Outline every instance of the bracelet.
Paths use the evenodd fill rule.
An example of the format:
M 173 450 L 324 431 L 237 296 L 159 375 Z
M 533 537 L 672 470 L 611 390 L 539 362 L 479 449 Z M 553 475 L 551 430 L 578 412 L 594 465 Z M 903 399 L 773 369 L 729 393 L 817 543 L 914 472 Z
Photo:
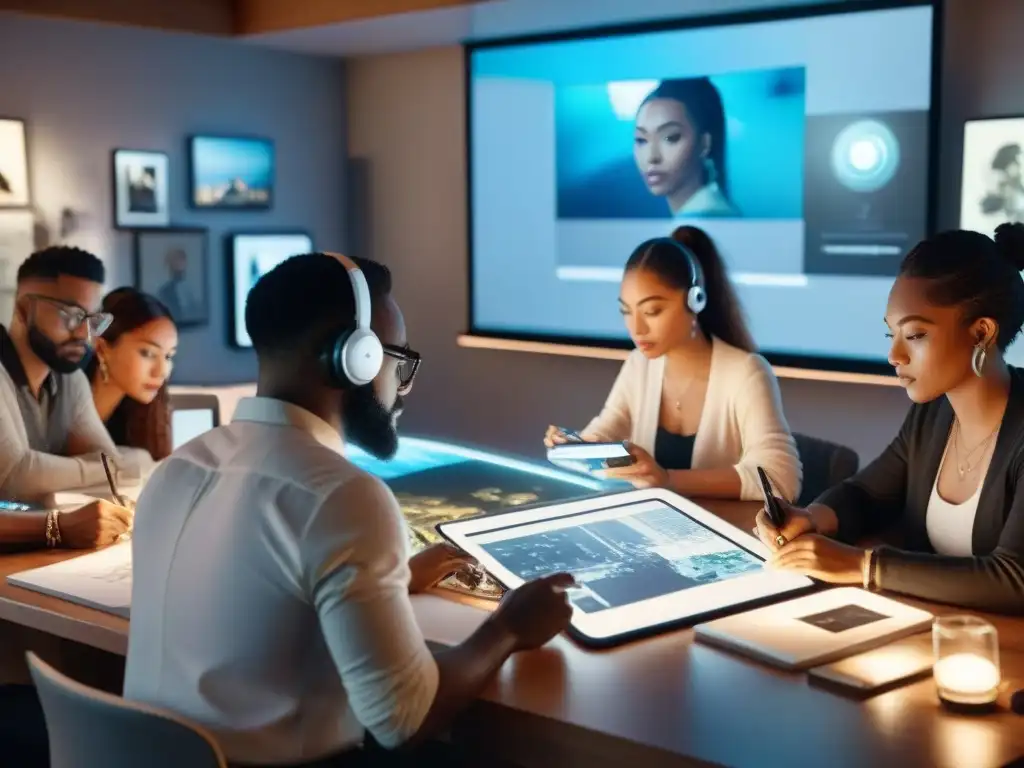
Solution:
M 45 532 L 47 547 L 54 548 L 61 544 L 61 537 L 58 520 L 59 514 L 59 509 L 52 509 L 47 512 Z

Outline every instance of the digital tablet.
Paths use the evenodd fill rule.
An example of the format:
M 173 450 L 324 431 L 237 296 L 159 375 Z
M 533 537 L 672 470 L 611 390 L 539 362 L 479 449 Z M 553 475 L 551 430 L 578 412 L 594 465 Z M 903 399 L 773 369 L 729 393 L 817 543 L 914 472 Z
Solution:
M 792 600 L 765 606 L 749 612 L 722 617 L 695 627 L 695 639 L 788 670 L 804 670 L 845 658 L 928 629 L 935 617 L 929 612 L 856 587 L 836 587 Z
M 815 586 L 809 578 L 763 567 L 769 551 L 754 537 L 677 494 L 660 488 L 626 492 L 438 524 L 438 533 L 476 558 L 495 579 L 510 589 L 552 573 L 566 571 L 574 576 L 579 586 L 569 591 L 573 609 L 570 633 L 582 645 L 607 646 L 672 627 L 688 625 L 759 603 L 788 597 Z
M 563 467 L 586 473 L 602 471 L 611 468 L 627 466 L 635 463 L 635 459 L 622 442 L 603 443 L 571 442 L 553 446 L 547 452 L 547 461 Z

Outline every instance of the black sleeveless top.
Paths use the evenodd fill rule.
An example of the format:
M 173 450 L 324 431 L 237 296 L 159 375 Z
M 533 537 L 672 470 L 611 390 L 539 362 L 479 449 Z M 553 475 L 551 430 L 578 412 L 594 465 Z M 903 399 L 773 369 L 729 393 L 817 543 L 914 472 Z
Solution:
M 655 461 L 665 470 L 687 470 L 691 468 L 693 455 L 693 451 L 696 435 L 680 435 L 659 427 L 656 436 L 654 455 Z

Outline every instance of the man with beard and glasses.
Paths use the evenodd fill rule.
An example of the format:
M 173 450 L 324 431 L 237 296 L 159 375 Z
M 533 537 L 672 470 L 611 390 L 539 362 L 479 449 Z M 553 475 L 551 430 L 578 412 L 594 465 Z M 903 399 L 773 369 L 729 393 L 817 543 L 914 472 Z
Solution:
M 104 277 L 103 263 L 93 255 L 76 247 L 56 246 L 32 254 L 19 268 L 14 313 L 9 329 L 0 328 L 0 500 L 45 503 L 51 495 L 64 491 L 106 487 L 107 481 L 99 453 L 104 452 L 114 459 L 120 480 L 142 479 L 141 451 L 118 451 L 96 412 L 88 380 L 80 370 L 88 355 L 90 343 L 110 325 L 110 316 L 98 311 Z M 110 542 L 127 529 L 125 510 L 98 503 L 77 514 L 61 514 L 51 523 L 49 536 L 43 518 L 0 512 L 0 544 L 68 545 L 89 547 Z
M 458 766 L 456 756 L 428 741 L 480 693 L 511 653 L 541 646 L 566 627 L 572 611 L 564 591 L 573 581 L 564 573 L 532 582 L 509 594 L 494 614 L 463 644 L 432 655 L 415 620 L 409 593 L 425 590 L 466 562 L 448 546 L 431 547 L 409 560 L 407 528 L 396 499 L 385 484 L 345 459 L 345 443 L 353 441 L 382 459 L 394 455 L 398 444 L 395 423 L 402 399 L 411 389 L 420 357 L 407 346 L 403 315 L 391 294 L 390 273 L 380 264 L 322 253 L 294 256 L 260 278 L 247 298 L 245 319 L 259 362 L 257 397 L 241 400 L 231 424 L 209 432 L 179 449 L 158 468 L 139 499 L 134 532 L 132 614 L 124 691 L 126 698 L 175 711 L 211 731 L 233 765 L 342 766 L 432 765 L 440 750 L 444 766 Z
M 55 492 L 107 485 L 99 452 L 107 452 L 121 467 L 124 463 L 95 410 L 89 383 L 81 370 L 90 342 L 109 325 L 110 317 L 98 312 L 104 277 L 103 262 L 84 250 L 62 246 L 48 248 L 31 255 L 18 269 L 15 308 L 9 330 L 0 325 L 0 501 L 17 500 L 45 504 Z M 43 715 L 25 664 L 24 649 L 51 645 L 47 637 L 11 625 L 5 629 L 0 649 L 0 744 L 26 768 L 49 765 L 46 730 Z M 111 543 L 130 528 L 130 511 L 99 500 L 78 509 L 31 514 L 0 508 L 0 553 L 14 546 L 91 548 Z

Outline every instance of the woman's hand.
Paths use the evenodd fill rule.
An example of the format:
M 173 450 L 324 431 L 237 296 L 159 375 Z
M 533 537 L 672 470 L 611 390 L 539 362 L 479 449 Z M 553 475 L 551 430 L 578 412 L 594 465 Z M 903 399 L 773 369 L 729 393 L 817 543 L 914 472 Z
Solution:
M 784 513 L 785 522 L 781 528 L 776 528 L 769 518 L 767 510 L 763 507 L 756 516 L 756 527 L 753 532 L 769 549 L 776 551 L 800 536 L 816 532 L 815 525 L 808 510 L 794 506 L 776 497 L 776 501 Z
M 833 584 L 862 584 L 867 550 L 843 544 L 834 540 L 818 534 L 808 534 L 791 541 L 773 553 L 768 565 L 775 568 L 801 574 Z
M 575 437 L 571 437 L 564 432 L 561 428 L 550 424 L 546 431 L 545 436 L 543 441 L 545 446 L 550 449 L 556 445 L 580 441 Z
M 473 568 L 477 564 L 474 559 L 456 547 L 448 543 L 439 543 L 426 548 L 410 558 L 409 563 L 411 574 L 409 591 L 414 594 L 425 591 L 446 577 L 456 572 Z
M 632 465 L 607 469 L 600 473 L 602 477 L 630 482 L 635 488 L 669 488 L 669 473 L 658 464 L 652 455 L 642 448 L 632 443 L 626 442 L 626 448 L 636 461 Z

